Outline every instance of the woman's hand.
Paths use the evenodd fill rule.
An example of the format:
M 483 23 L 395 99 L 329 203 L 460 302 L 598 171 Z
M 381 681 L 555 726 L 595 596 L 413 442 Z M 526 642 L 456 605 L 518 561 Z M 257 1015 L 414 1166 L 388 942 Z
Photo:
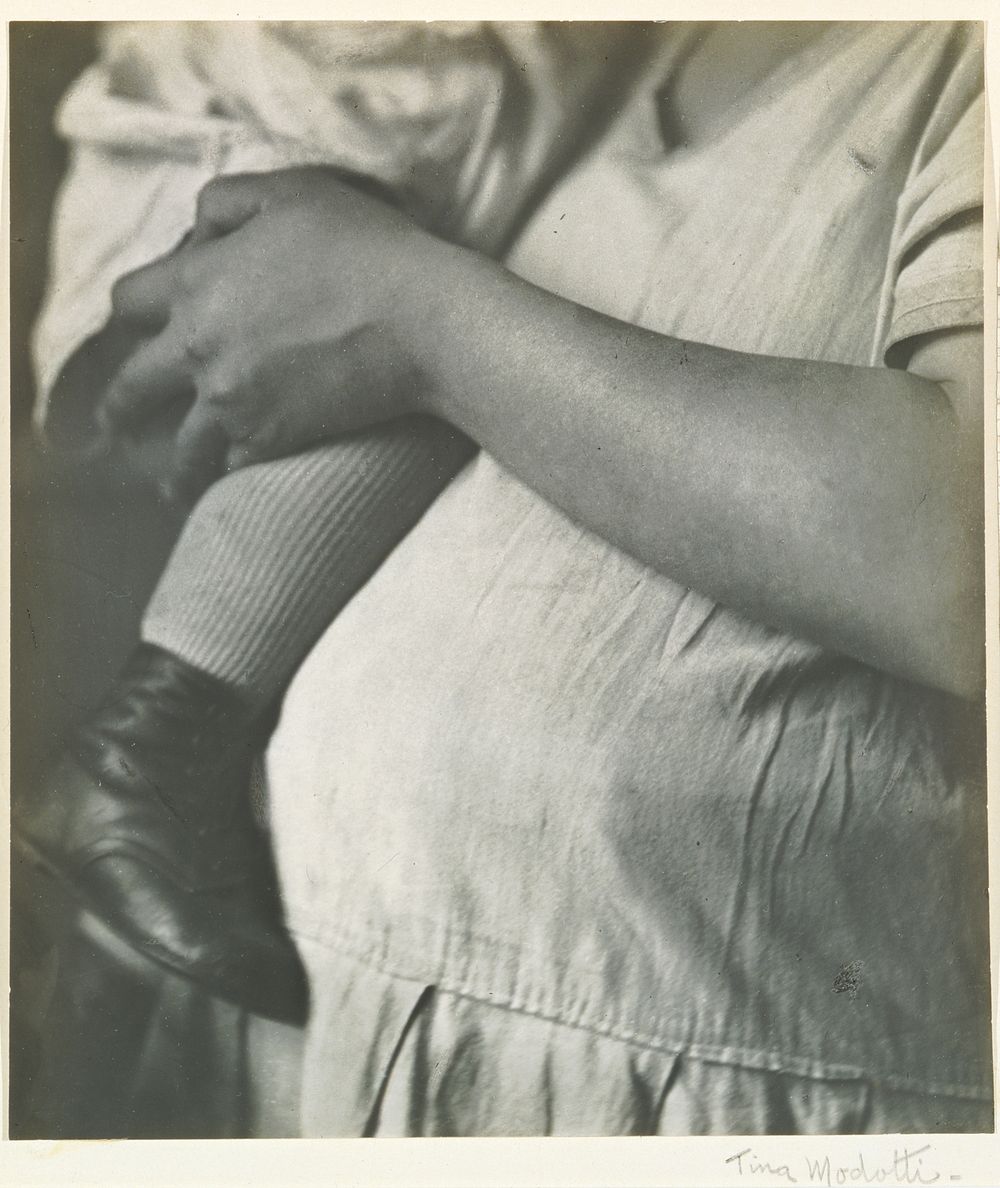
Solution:
M 116 295 L 121 312 L 166 328 L 129 363 L 108 404 L 111 417 L 138 416 L 175 392 L 194 389 L 197 397 L 182 431 L 182 457 L 217 448 L 219 435 L 237 443 L 235 463 L 270 456 L 413 409 L 447 419 L 567 515 L 634 557 L 753 619 L 801 636 L 897 675 L 976 699 L 982 692 L 982 331 L 951 331 L 914 355 L 909 372 L 755 355 L 679 340 L 610 318 L 537 288 L 491 261 L 435 240 L 399 214 L 316 169 L 217 184 L 202 204 L 222 207 L 212 227 L 239 226 L 216 243 L 199 244 L 130 278 Z
M 421 287 L 443 285 L 443 264 L 453 249 L 426 233 L 399 211 L 346 183 L 335 170 L 315 167 L 223 178 L 210 183 L 201 194 L 195 229 L 180 249 L 119 281 L 112 298 L 117 317 L 156 333 L 123 365 L 98 413 L 110 429 L 136 427 L 179 399 L 194 399 L 177 435 L 178 484 L 182 489 L 225 457 L 231 467 L 297 451 L 323 439 L 417 410 L 423 378 L 409 339 L 421 322 Z

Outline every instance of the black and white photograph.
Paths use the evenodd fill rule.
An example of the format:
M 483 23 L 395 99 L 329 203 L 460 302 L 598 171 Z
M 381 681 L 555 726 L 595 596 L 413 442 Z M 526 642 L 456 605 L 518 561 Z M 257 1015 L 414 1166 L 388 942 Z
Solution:
M 11 878 L 8 1133 L 12 1140 L 982 1135 L 995 1132 L 987 803 L 987 586 L 991 586 L 984 358 L 995 348 L 995 263 L 984 276 L 985 23 L 979 20 L 132 20 L 8 22 L 11 315 Z M 949 1178 L 916 1143 L 889 1183 Z M 727 1172 L 754 1183 L 749 1142 Z

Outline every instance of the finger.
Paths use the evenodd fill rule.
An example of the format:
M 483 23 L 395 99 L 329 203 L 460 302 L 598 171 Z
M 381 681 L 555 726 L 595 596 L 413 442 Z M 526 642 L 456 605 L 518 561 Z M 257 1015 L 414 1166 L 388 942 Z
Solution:
M 125 363 L 111 382 L 96 411 L 98 421 L 104 431 L 110 433 L 136 427 L 179 397 L 190 395 L 192 388 L 192 360 L 173 334 L 164 332 L 140 347 Z
M 198 198 L 196 219 L 192 234 L 191 243 L 198 244 L 225 235 L 239 228 L 262 210 L 267 193 L 274 183 L 268 183 L 264 174 L 238 174 L 223 176 L 212 180 L 203 187 Z
M 228 438 L 212 413 L 202 401 L 196 400 L 177 433 L 175 461 L 172 477 L 163 485 L 164 494 L 173 501 L 192 502 L 223 472 L 228 442 Z
M 116 282 L 112 290 L 112 306 L 116 315 L 125 321 L 152 328 L 162 328 L 169 319 L 171 305 L 180 290 L 180 266 L 181 254 L 179 245 L 168 254 L 139 269 L 125 275 Z

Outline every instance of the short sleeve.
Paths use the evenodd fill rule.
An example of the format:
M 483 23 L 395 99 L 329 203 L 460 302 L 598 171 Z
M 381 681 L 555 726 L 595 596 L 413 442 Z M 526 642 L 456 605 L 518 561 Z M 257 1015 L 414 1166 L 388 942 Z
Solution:
M 885 358 L 896 345 L 915 336 L 965 326 L 981 325 L 983 320 L 983 191 L 985 106 L 981 26 L 961 26 L 952 45 L 946 78 L 921 136 L 906 185 L 899 199 L 890 262 L 891 297 L 882 349 Z

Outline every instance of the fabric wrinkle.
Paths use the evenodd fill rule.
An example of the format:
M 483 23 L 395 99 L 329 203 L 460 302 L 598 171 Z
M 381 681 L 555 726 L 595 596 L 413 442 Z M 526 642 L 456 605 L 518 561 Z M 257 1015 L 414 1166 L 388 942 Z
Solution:
M 665 1134 L 754 1127 L 905 1126 L 942 1096 L 941 1118 L 969 1127 L 990 1096 L 988 994 L 976 965 L 978 920 L 955 924 L 979 869 L 954 872 L 975 831 L 973 782 L 959 783 L 939 740 L 938 697 L 751 622 L 637 563 L 572 523 L 483 454 L 444 493 L 327 630 L 294 679 L 267 760 L 276 848 L 290 924 L 302 945 L 318 997 L 308 1040 L 305 1113 L 310 1134 L 427 1133 L 455 1129 L 617 1133 L 648 1125 L 654 1097 Z M 945 220 L 982 202 L 969 162 L 977 132 L 975 36 L 952 67 L 946 27 L 837 27 L 777 75 L 710 145 L 665 153 L 648 87 L 673 67 L 670 41 L 596 142 L 538 203 L 505 260 L 515 274 L 570 299 L 674 337 L 752 353 L 862 365 L 876 363 L 920 308 L 920 333 L 965 325 L 981 258 L 974 225 L 942 230 Z M 329 148 L 309 130 L 294 144 L 280 139 L 303 77 L 275 81 L 211 78 L 218 114 L 179 112 L 126 113 L 115 102 L 70 112 L 76 169 L 107 169 L 124 156 L 130 204 L 112 242 L 77 208 L 38 345 L 46 367 L 70 349 L 81 322 L 106 307 L 114 274 L 176 243 L 211 171 L 306 161 Z M 532 50 L 537 87 L 508 60 L 478 75 L 488 95 L 467 168 L 451 160 L 466 227 L 489 221 L 515 188 L 530 188 L 551 148 L 563 79 L 542 46 Z M 831 988 L 841 966 L 858 961 L 865 972 L 855 1001 Z M 396 170 L 392 138 L 360 161 Z M 175 160 L 153 168 L 142 138 L 163 142 Z M 920 929 L 939 937 L 936 960 L 926 969 Z M 348 118 L 319 132 L 356 145 Z M 917 155 L 910 134 L 922 119 L 933 125 Z M 301 543 L 319 540 L 319 523 L 296 525 Z M 135 159 L 97 143 L 121 134 Z M 505 1087 L 495 1102 L 476 1100 L 485 1084 Z M 451 153 L 445 128 L 433 151 Z M 513 46 L 526 30 L 490 43 Z
M 746 805 L 736 878 L 732 899 L 723 928 L 724 939 L 721 962 L 724 969 L 730 965 L 733 946 L 743 923 L 742 918 L 747 906 L 751 872 L 762 840 L 758 835 L 755 826 L 761 804 L 767 793 L 771 770 L 779 748 L 782 744 L 788 723 L 789 703 L 786 698 L 771 714 L 773 721 L 768 740 L 762 749 L 757 768 L 752 778 Z M 772 887 L 776 869 L 772 861 L 770 872 L 770 879 Z

